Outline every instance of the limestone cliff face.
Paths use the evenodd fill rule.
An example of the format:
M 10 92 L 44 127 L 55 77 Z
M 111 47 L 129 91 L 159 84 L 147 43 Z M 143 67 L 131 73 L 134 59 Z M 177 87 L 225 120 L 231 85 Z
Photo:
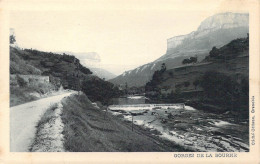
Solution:
M 165 63 L 167 70 L 182 66 L 183 59 L 188 58 L 192 56 L 197 56 L 199 61 L 203 60 L 207 56 L 209 52 L 214 46 L 219 48 L 227 44 L 231 41 L 238 38 L 242 38 L 246 37 L 249 32 L 249 14 L 243 13 L 220 13 L 207 18 L 204 20 L 196 30 L 186 35 L 177 36 L 167 39 L 167 49 L 166 53 L 159 58 L 153 62 L 142 65 L 135 69 L 127 71 L 121 75 L 120 75 L 115 78 L 110 80 L 113 84 L 124 84 L 127 82 L 129 87 L 134 86 L 144 86 L 151 78 L 153 74 L 156 70 L 160 69 L 162 63 Z
M 243 13 L 221 13 L 212 16 L 204 20 L 200 25 L 197 30 L 186 35 L 177 36 L 167 39 L 167 53 L 170 53 L 176 48 L 180 45 L 184 43 L 185 39 L 197 39 L 206 35 L 211 32 L 213 32 L 219 30 L 239 28 L 243 27 L 248 28 L 249 22 L 249 14 Z
M 193 31 L 192 33 L 191 33 L 187 35 L 183 35 L 174 37 L 167 39 L 167 51 L 168 51 L 175 48 L 181 44 L 182 44 L 184 39 L 188 38 L 190 35 L 194 33 Z
M 182 42 L 186 37 L 187 39 L 187 35 L 180 35 L 182 36 L 178 36 L 167 39 L 167 51 L 175 48 L 182 43 Z
M 222 13 L 215 15 L 208 18 L 203 21 L 199 27 L 197 31 L 213 30 L 230 28 L 243 27 L 241 26 L 247 27 L 249 23 L 249 14 L 239 13 Z

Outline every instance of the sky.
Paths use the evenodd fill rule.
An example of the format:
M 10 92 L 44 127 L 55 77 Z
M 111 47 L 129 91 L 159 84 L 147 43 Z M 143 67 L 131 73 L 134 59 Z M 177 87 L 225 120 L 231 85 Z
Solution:
M 128 70 L 133 69 L 139 66 L 153 61 L 165 54 L 167 46 L 167 39 L 179 35 L 184 35 L 196 30 L 202 21 L 206 18 L 220 12 L 233 11 L 242 11 L 246 10 L 242 0 L 239 4 L 234 0 L 223 1 L 201 0 L 195 1 L 188 0 L 184 1 L 180 0 L 161 0 L 163 1 L 147 0 L 140 1 L 134 0 L 129 1 L 123 0 L 92 0 L 82 1 L 64 1 L 62 4 L 61 1 L 47 1 L 40 3 L 34 3 L 30 1 L 27 3 L 18 3 L 14 1 L 10 1 L 10 28 L 14 28 L 17 42 L 20 47 L 25 48 L 31 48 L 43 51 L 52 52 L 68 51 L 73 52 L 95 52 L 99 54 L 101 61 L 97 66 L 118 75 Z

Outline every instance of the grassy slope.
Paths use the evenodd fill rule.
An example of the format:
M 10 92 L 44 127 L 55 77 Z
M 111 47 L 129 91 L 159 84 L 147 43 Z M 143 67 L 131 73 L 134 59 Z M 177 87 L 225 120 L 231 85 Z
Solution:
M 81 79 L 85 78 L 88 79 L 95 78 L 91 76 L 88 75 L 91 73 L 89 69 L 84 67 L 79 63 L 80 61 L 76 58 L 74 56 L 64 55 L 55 54 L 50 52 L 46 52 L 35 50 L 28 50 L 30 49 L 21 50 L 14 48 L 10 48 L 11 61 L 15 61 L 13 60 L 17 59 L 11 56 L 17 55 L 14 57 L 18 57 L 23 60 L 26 66 L 32 66 L 38 70 L 39 70 L 41 75 L 50 76 L 50 75 L 57 78 L 61 79 L 61 84 L 62 82 L 63 87 L 67 87 L 71 89 L 76 89 L 78 84 L 77 82 L 77 78 L 75 74 L 77 73 L 77 76 L 81 77 Z M 36 74 L 33 72 L 31 73 L 27 71 L 26 73 L 25 71 L 21 72 L 17 71 L 17 69 L 13 68 L 12 64 L 11 63 L 11 73 L 15 72 L 15 70 L 19 74 Z M 76 63 L 80 64 L 79 65 L 79 71 L 77 71 L 77 65 Z M 20 65 L 20 62 L 16 64 Z
M 237 76 L 238 81 L 242 77 L 248 77 L 249 73 L 249 42 L 248 38 L 241 38 L 233 40 L 229 43 L 218 49 L 217 48 L 218 53 L 215 57 L 211 57 L 209 54 L 202 62 L 194 64 L 184 65 L 180 67 L 172 69 L 168 69 L 163 73 L 161 77 L 161 81 L 157 87 L 162 88 L 169 88 L 174 91 L 176 90 L 176 85 L 181 84 L 180 89 L 181 92 L 186 91 L 192 91 L 196 90 L 193 82 L 198 79 L 199 79 L 203 76 L 205 72 L 210 71 L 216 71 L 224 74 L 228 76 Z M 189 85 L 185 87 L 183 84 L 185 82 L 189 82 Z M 199 89 L 203 89 L 199 86 L 198 84 Z M 226 61 L 225 58 L 226 55 Z
M 29 92 L 26 91 L 29 91 L 25 88 L 14 87 L 10 87 L 10 107 L 22 104 L 28 102 L 33 101 L 37 99 L 37 97 L 32 95 L 29 95 Z
M 179 100 L 177 100 L 178 98 L 169 98 L 166 100 L 162 100 L 163 103 L 164 101 L 171 102 L 184 102 L 188 105 L 190 105 L 198 109 L 215 112 L 225 112 L 227 110 L 236 109 L 244 111 L 246 113 L 238 112 L 234 112 L 235 115 L 239 114 L 241 118 L 243 116 L 248 119 L 248 102 L 244 101 L 249 99 L 247 97 L 242 100 L 232 102 L 226 98 L 221 100 L 222 96 L 218 96 L 214 94 L 210 97 L 205 93 L 209 93 L 209 89 L 205 90 L 200 83 L 195 88 L 194 82 L 197 80 L 201 81 L 199 83 L 205 82 L 209 82 L 209 80 L 203 80 L 205 73 L 211 71 L 213 76 L 218 77 L 213 71 L 221 73 L 224 76 L 226 76 L 236 80 L 239 84 L 240 91 L 242 87 L 241 81 L 245 78 L 248 83 L 249 69 L 249 38 L 240 38 L 232 41 L 226 45 L 218 49 L 214 56 L 209 55 L 201 62 L 196 64 L 184 65 L 178 68 L 167 70 L 161 75 L 159 84 L 155 85 L 160 89 L 164 89 L 164 95 L 168 95 L 172 91 L 176 93 L 178 88 L 180 93 L 178 94 Z M 249 91 L 247 89 L 247 94 L 240 94 L 240 98 L 247 96 Z M 225 104 L 233 104 L 233 107 L 227 107 Z M 187 86 L 183 85 L 187 82 L 190 84 Z M 214 85 L 210 88 L 216 88 L 216 85 Z M 213 81 L 220 81 L 217 78 Z M 211 50 L 209 54 L 213 54 Z M 222 85 L 223 90 L 226 89 Z
M 105 120 L 104 117 L 105 112 L 100 109 L 95 108 L 85 95 L 81 94 L 82 95 L 74 95 L 67 98 L 62 101 L 63 109 L 62 120 L 64 124 L 64 129 L 65 147 L 66 151 L 75 152 L 102 152 L 106 151 L 111 152 L 117 151 L 124 152 L 134 152 L 171 151 L 187 151 L 182 148 L 167 141 L 157 138 L 159 137 L 152 136 L 150 131 L 137 126 L 134 127 L 134 131 L 131 130 L 131 124 L 124 121 L 118 118 L 107 113 Z
M 42 95 L 51 91 L 51 90 L 55 90 L 57 89 L 53 84 L 49 83 L 39 82 L 35 81 L 31 83 L 29 83 L 23 82 L 26 83 L 22 86 L 11 78 L 10 79 L 10 106 L 13 106 L 21 104 L 35 100 L 40 98 L 32 94 Z M 22 50 L 11 47 L 10 48 L 10 74 L 25 75 L 41 75 L 42 71 L 34 66 L 28 63 L 29 61 L 24 59 L 21 55 L 21 53 L 28 54 L 28 53 Z
M 40 51 L 27 49 L 23 50 L 10 47 L 11 64 L 10 66 L 11 74 L 37 74 L 36 69 L 40 75 L 49 76 L 50 78 L 50 82 L 59 87 L 60 83 L 65 89 L 71 89 L 76 90 L 81 89 L 88 95 L 90 99 L 96 101 L 100 101 L 104 103 L 108 101 L 107 99 L 120 94 L 119 90 L 111 83 L 107 82 L 96 76 L 87 68 L 81 65 L 79 60 L 74 56 L 63 54 L 63 55 Z M 25 66 L 25 71 L 19 68 L 23 66 Z M 88 88 L 89 84 L 91 85 L 91 88 Z M 98 91 L 102 89 L 102 92 Z
M 10 85 L 10 106 L 13 106 L 36 100 L 40 98 L 39 96 L 43 96 L 45 94 L 58 89 L 53 85 L 50 83 L 39 82 L 36 82 L 32 83 L 28 83 L 24 86 L 14 86 Z M 34 95 L 37 94 L 38 96 Z
M 32 75 L 39 75 L 43 72 L 42 71 L 35 67 L 27 63 L 24 59 L 20 57 L 19 53 L 23 51 L 15 48 L 10 48 L 10 74 L 15 74 Z

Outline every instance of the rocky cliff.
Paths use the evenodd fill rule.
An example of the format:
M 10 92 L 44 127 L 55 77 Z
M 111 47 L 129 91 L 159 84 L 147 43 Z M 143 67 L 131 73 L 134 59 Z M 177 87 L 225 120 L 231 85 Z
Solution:
M 222 13 L 215 15 L 208 18 L 203 21 L 200 25 L 197 30 L 190 33 L 186 35 L 176 36 L 168 39 L 167 42 L 167 53 L 170 53 L 176 48 L 183 43 L 184 43 L 185 39 L 198 39 L 206 35 L 215 31 L 221 30 L 225 30 L 230 29 L 239 28 L 243 27 L 248 28 L 249 20 L 249 16 L 248 14 L 236 13 L 237 14 L 231 13 Z
M 249 15 L 244 13 L 221 13 L 212 16 L 204 20 L 198 28 L 197 30 L 190 33 L 186 35 L 178 36 L 171 38 L 167 40 L 167 49 L 166 53 L 158 59 L 153 62 L 143 65 L 135 69 L 127 71 L 121 75 L 115 78 L 110 80 L 113 84 L 124 84 L 127 82 L 129 86 L 144 86 L 151 78 L 153 74 L 156 70 L 160 69 L 162 63 L 166 64 L 167 69 L 172 69 L 178 67 L 182 65 L 182 60 L 188 57 L 197 56 L 199 62 L 206 57 L 213 46 L 220 47 L 228 43 L 232 40 L 238 38 L 246 37 L 249 30 Z
M 232 41 L 226 45 L 219 48 L 214 47 L 202 61 L 198 63 L 185 65 L 164 71 L 156 71 L 153 76 L 152 80 L 146 84 L 146 88 L 147 96 L 151 95 L 151 98 L 172 102 L 176 101 L 190 103 L 193 101 L 195 106 L 199 104 L 199 108 L 220 112 L 223 112 L 227 110 L 236 111 L 241 109 L 246 113 L 248 111 L 249 79 L 249 37 L 245 38 L 239 38 Z M 211 107 L 207 105 L 212 105 Z

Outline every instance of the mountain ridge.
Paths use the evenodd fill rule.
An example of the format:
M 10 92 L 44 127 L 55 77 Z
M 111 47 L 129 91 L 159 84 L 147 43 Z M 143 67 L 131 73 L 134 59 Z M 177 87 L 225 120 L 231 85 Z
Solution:
M 238 38 L 233 40 L 229 43 L 219 48 L 214 47 L 201 62 L 193 64 L 186 64 L 176 68 L 157 71 L 154 74 L 152 79 L 145 85 L 146 96 L 156 101 L 171 102 L 183 102 L 197 108 L 209 111 L 220 112 L 232 111 L 236 113 L 241 108 L 243 108 L 243 113 L 248 115 L 249 73 L 249 35 L 245 38 Z
M 101 78 L 105 78 L 103 79 L 108 80 L 116 77 L 116 75 L 104 69 L 100 68 L 98 68 L 90 67 L 90 69 L 93 73 L 95 75 Z
M 109 80 L 111 82 L 117 85 L 128 83 L 128 87 L 135 86 L 144 86 L 151 78 L 153 74 L 156 70 L 160 69 L 162 63 L 165 63 L 166 67 L 170 69 L 180 66 L 185 58 L 193 56 L 197 56 L 199 61 L 203 60 L 208 53 L 212 47 L 220 47 L 230 42 L 231 40 L 242 37 L 246 37 L 246 35 L 249 31 L 248 22 L 249 15 L 246 13 L 219 13 L 207 18 L 203 21 L 197 29 L 197 31 L 194 31 L 186 35 L 182 35 L 170 38 L 170 42 L 167 42 L 167 48 L 166 53 L 159 58 L 152 62 L 140 66 L 135 69 L 127 71 L 113 79 Z M 207 27 L 210 22 L 212 29 Z M 172 42 L 171 40 L 177 40 L 177 42 Z M 232 26 L 232 21 L 236 25 Z M 214 23 L 215 19 L 218 23 Z

